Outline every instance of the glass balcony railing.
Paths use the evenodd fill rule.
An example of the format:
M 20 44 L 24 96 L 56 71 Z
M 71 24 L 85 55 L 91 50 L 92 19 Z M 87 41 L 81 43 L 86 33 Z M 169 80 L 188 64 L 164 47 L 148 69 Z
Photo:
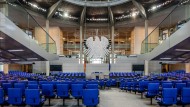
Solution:
M 10 20 L 27 34 L 27 37 L 24 38 L 28 38 L 29 42 L 28 43 L 30 44 L 34 42 L 44 49 L 49 53 L 54 54 L 58 53 L 57 52 L 56 44 L 52 37 L 43 29 L 46 29 L 39 25 L 42 24 L 45 25 L 45 21 L 41 21 L 41 23 L 39 24 L 35 19 L 28 11 L 26 8 L 24 8 L 20 3 L 20 6 L 15 4 L 9 3 L 7 1 L 7 4 L 0 4 L 0 12 L 3 14 Z
M 176 5 L 169 15 L 149 34 L 142 42 L 141 49 L 141 53 L 144 54 L 150 52 L 159 45 L 163 43 L 165 40 L 169 39 L 170 36 L 182 27 L 185 23 L 189 21 L 190 17 L 190 1 L 185 0 L 181 0 L 178 5 Z

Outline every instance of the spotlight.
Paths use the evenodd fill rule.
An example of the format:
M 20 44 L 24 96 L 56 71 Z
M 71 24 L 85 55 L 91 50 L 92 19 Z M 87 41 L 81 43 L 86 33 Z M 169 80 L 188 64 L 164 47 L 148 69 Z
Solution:
M 65 12 L 64 15 L 64 17 L 68 17 L 69 16 L 67 12 Z

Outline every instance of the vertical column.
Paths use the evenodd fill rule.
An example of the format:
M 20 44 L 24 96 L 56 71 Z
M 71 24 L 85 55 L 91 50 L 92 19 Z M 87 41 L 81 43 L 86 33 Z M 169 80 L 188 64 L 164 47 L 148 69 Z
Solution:
M 148 20 L 146 18 L 145 23 L 145 53 L 148 52 L 148 41 L 149 43 L 148 38 Z
M 49 20 L 46 20 L 46 49 L 48 53 L 49 51 Z
M 114 62 L 114 44 L 115 46 L 114 41 L 114 26 L 111 26 L 111 35 L 112 47 L 112 65 Z
M 6 4 L 1 4 L 0 7 L 0 12 L 1 12 L 6 16 L 8 16 L 8 5 Z
M 50 68 L 49 61 L 45 61 L 46 71 L 46 76 L 49 76 L 50 70 Z
M 83 26 L 80 26 L 80 64 L 82 64 L 83 59 L 82 58 L 83 54 L 82 56 L 83 52 L 81 51 L 83 51 L 82 47 L 83 39 L 82 41 L 83 33 Z
M 190 73 L 190 63 L 186 63 L 185 66 L 186 73 Z
M 149 61 L 147 60 L 145 60 L 145 64 L 144 68 L 145 66 L 144 71 L 144 75 L 148 75 L 149 69 Z
M 4 74 L 8 74 L 9 68 L 9 64 L 4 64 L 3 66 L 3 70 Z

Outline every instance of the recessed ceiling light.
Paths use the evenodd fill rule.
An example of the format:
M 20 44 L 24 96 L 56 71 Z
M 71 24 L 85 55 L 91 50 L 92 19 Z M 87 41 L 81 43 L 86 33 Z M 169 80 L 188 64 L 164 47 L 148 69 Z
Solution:
M 15 61 L 17 60 L 21 60 L 19 59 L 10 59 Z
M 11 52 L 20 52 L 25 50 L 22 49 L 14 49 L 10 50 L 7 51 Z
M 175 51 L 188 52 L 190 52 L 190 50 L 186 49 L 175 49 Z
M 172 58 L 159 58 L 165 60 L 170 60 Z
M 69 15 L 66 11 L 64 14 L 64 17 L 68 17 Z
M 2 37 L 0 37 L 0 40 L 5 39 Z
M 27 58 L 27 60 L 37 60 L 39 58 Z

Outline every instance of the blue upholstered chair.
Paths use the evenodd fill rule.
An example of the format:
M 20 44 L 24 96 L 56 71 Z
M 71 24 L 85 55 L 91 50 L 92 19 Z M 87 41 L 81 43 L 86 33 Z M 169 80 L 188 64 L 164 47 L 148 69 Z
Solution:
M 3 82 L 2 87 L 4 91 L 4 93 L 6 96 L 8 92 L 8 88 L 12 88 L 12 84 L 10 83 L 4 83 Z
M 50 102 L 51 98 L 55 98 L 54 90 L 53 85 L 54 84 L 42 84 L 42 95 L 44 95 L 46 99 L 47 97 L 49 101 L 49 105 L 50 107 Z
M 180 100 L 181 99 L 180 103 L 184 106 L 183 107 L 186 105 L 189 105 L 190 103 L 190 88 L 183 88 L 182 91 L 181 96 Z
M 162 96 L 158 103 L 160 106 L 170 106 L 177 103 L 177 88 L 163 88 L 162 95 Z
M 86 87 L 88 89 L 98 89 L 98 84 L 87 84 Z
M 148 89 L 146 95 L 145 93 L 146 98 L 150 98 L 151 102 L 152 105 L 152 98 L 153 98 L 159 94 L 159 83 L 149 83 L 148 85 Z
M 28 84 L 28 89 L 39 89 L 38 84 Z
M 83 84 L 72 84 L 71 87 L 71 95 L 75 98 L 76 98 L 78 103 L 77 103 L 79 107 L 79 99 L 81 99 L 83 94 Z
M 20 105 L 24 105 L 23 99 L 22 95 L 23 97 L 22 90 L 21 88 L 8 88 L 8 103 L 10 104 L 19 106 Z
M 63 99 L 63 107 L 65 104 L 65 98 L 69 98 L 69 85 L 67 84 L 57 84 L 57 96 Z
M 88 107 L 89 106 L 97 106 L 99 103 L 99 96 L 98 98 L 99 94 L 99 90 L 97 89 L 87 89 L 83 90 L 83 104 Z
M 141 81 L 139 82 L 138 93 L 141 93 L 141 98 L 143 98 L 143 94 L 146 90 L 148 86 L 149 81 Z
M 22 95 L 26 94 L 25 93 L 25 88 L 26 88 L 24 83 L 15 83 L 14 86 L 14 88 L 20 88 L 22 91 Z
M 25 102 L 27 105 L 34 106 L 42 106 L 44 103 L 45 99 L 42 99 L 40 95 L 40 90 L 38 89 L 26 89 L 25 92 Z

